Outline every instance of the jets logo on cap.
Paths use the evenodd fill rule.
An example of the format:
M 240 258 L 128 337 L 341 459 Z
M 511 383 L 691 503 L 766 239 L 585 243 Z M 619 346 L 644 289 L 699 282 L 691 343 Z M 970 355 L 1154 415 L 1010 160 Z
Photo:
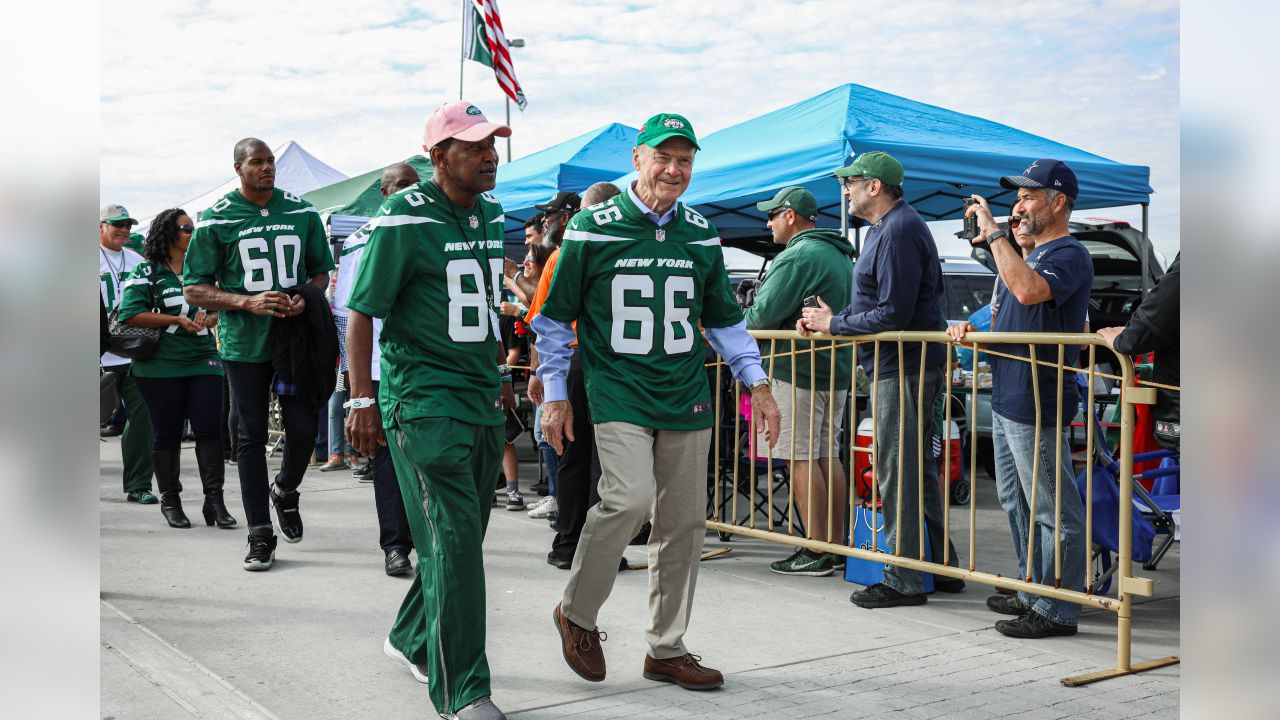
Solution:
M 473 105 L 469 105 L 466 110 L 466 114 L 473 116 L 479 116 L 483 114 L 477 107 Z
M 682 129 L 686 126 L 683 122 L 675 118 L 668 118 L 662 122 L 662 126 L 674 129 Z

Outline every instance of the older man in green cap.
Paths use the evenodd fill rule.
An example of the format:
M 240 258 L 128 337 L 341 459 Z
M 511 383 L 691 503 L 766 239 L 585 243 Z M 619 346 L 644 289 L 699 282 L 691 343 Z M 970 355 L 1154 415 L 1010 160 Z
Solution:
M 812 331 L 841 335 L 859 335 L 902 330 L 945 330 L 940 304 L 944 284 L 936 244 L 922 217 L 903 199 L 903 165 L 885 152 L 866 152 L 835 172 L 852 213 L 871 224 L 865 246 L 855 265 L 853 302 L 837 315 L 822 297 L 817 308 L 805 308 L 796 328 L 803 334 Z M 918 431 L 918 417 L 931 418 L 944 383 L 947 348 L 938 342 L 926 346 L 922 384 L 920 343 L 904 343 L 901 367 L 897 343 L 881 343 L 877 367 L 872 342 L 859 347 L 859 363 L 874 374 L 876 406 L 875 415 L 876 472 L 885 523 L 885 540 L 891 551 L 899 546 L 902 557 L 920 557 L 918 517 L 921 495 L 931 557 L 940 562 L 945 537 L 936 462 L 931 452 L 918 450 L 924 439 Z M 886 565 L 882 581 L 852 594 L 851 601 L 863 609 L 925 604 L 924 577 L 917 571 Z M 960 592 L 964 581 L 934 578 L 935 589 L 945 592 Z M 923 469 L 916 463 L 923 456 Z
M 844 544 L 847 491 L 847 480 L 838 458 L 839 443 L 834 441 L 831 430 L 840 428 L 851 377 L 851 350 L 838 352 L 832 373 L 831 343 L 818 343 L 816 353 L 810 353 L 811 342 L 795 342 L 796 357 L 791 358 L 792 342 L 760 343 L 762 355 L 774 348 L 769 362 L 774 396 L 781 412 L 782 426 L 774 457 L 790 460 L 790 482 L 807 538 L 838 544 Z M 770 200 L 757 203 L 756 208 L 767 215 L 773 242 L 785 248 L 773 259 L 745 319 L 749 329 L 793 329 L 799 319 L 805 297 L 822 296 L 831 306 L 844 307 L 850 301 L 853 271 L 851 245 L 838 230 L 815 227 L 818 214 L 816 199 L 808 190 L 798 186 L 783 188 Z M 827 576 L 843 565 L 843 557 L 800 548 L 787 558 L 771 563 L 770 570 L 778 574 L 800 576 Z
M 750 386 L 755 409 L 769 429 L 767 438 L 771 445 L 778 434 L 778 413 L 756 348 L 732 295 L 717 230 L 698 212 L 678 201 L 691 179 L 697 141 L 689 120 L 677 114 L 658 114 L 642 124 L 632 156 L 638 177 L 621 194 L 578 212 L 569 223 L 548 297 L 531 328 L 538 334 L 539 376 L 545 387 L 542 424 L 545 440 L 559 451 L 565 438 L 575 440 L 566 385 L 575 320 L 600 465 L 599 502 L 588 511 L 561 603 L 552 611 L 565 659 L 576 674 L 590 681 L 604 681 L 606 668 L 596 616 L 612 589 L 622 551 L 653 509 L 652 530 L 649 542 L 649 622 L 643 676 L 698 691 L 723 684 L 721 672 L 704 666 L 684 645 L 705 529 L 706 466 L 715 414 L 704 367 L 707 342 L 724 357 L 737 378 Z

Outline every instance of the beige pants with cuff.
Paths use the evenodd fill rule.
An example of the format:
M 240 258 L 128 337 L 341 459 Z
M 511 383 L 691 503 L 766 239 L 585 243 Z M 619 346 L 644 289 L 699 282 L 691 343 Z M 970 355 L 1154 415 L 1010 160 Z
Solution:
M 571 622 L 588 629 L 596 627 L 598 611 L 611 593 L 623 552 L 652 509 L 652 530 L 648 544 L 650 620 L 646 635 L 651 657 L 662 660 L 687 654 L 682 640 L 688 625 L 705 531 L 707 466 L 712 430 L 684 431 L 654 430 L 620 421 L 595 424 L 597 450 L 600 461 L 599 503 L 588 511 L 562 601 L 562 612 Z

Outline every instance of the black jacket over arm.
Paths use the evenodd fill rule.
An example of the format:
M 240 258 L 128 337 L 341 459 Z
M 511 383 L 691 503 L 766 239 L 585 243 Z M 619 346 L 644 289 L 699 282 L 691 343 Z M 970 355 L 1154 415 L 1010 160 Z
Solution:
M 307 281 L 284 291 L 291 296 L 301 295 L 305 302 L 304 312 L 298 316 L 282 318 L 277 323 L 272 363 L 280 381 L 296 386 L 298 397 L 320 405 L 326 403 L 334 391 L 339 350 L 336 327 L 331 310 L 322 290 Z

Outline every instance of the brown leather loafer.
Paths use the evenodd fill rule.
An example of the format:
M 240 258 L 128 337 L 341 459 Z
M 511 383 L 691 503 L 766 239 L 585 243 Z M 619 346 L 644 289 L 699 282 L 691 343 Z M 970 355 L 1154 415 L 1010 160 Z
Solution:
M 658 660 L 646 655 L 643 676 L 647 679 L 678 684 L 682 688 L 693 690 L 707 690 L 722 686 L 724 677 L 720 671 L 702 666 L 699 657 L 690 653 L 673 658 Z
M 584 679 L 593 682 L 604 681 L 606 672 L 604 657 L 601 644 L 608 637 L 596 629 L 588 630 L 571 622 L 562 613 L 558 603 L 553 612 L 553 619 L 562 642 L 562 651 L 565 661 L 574 672 Z

